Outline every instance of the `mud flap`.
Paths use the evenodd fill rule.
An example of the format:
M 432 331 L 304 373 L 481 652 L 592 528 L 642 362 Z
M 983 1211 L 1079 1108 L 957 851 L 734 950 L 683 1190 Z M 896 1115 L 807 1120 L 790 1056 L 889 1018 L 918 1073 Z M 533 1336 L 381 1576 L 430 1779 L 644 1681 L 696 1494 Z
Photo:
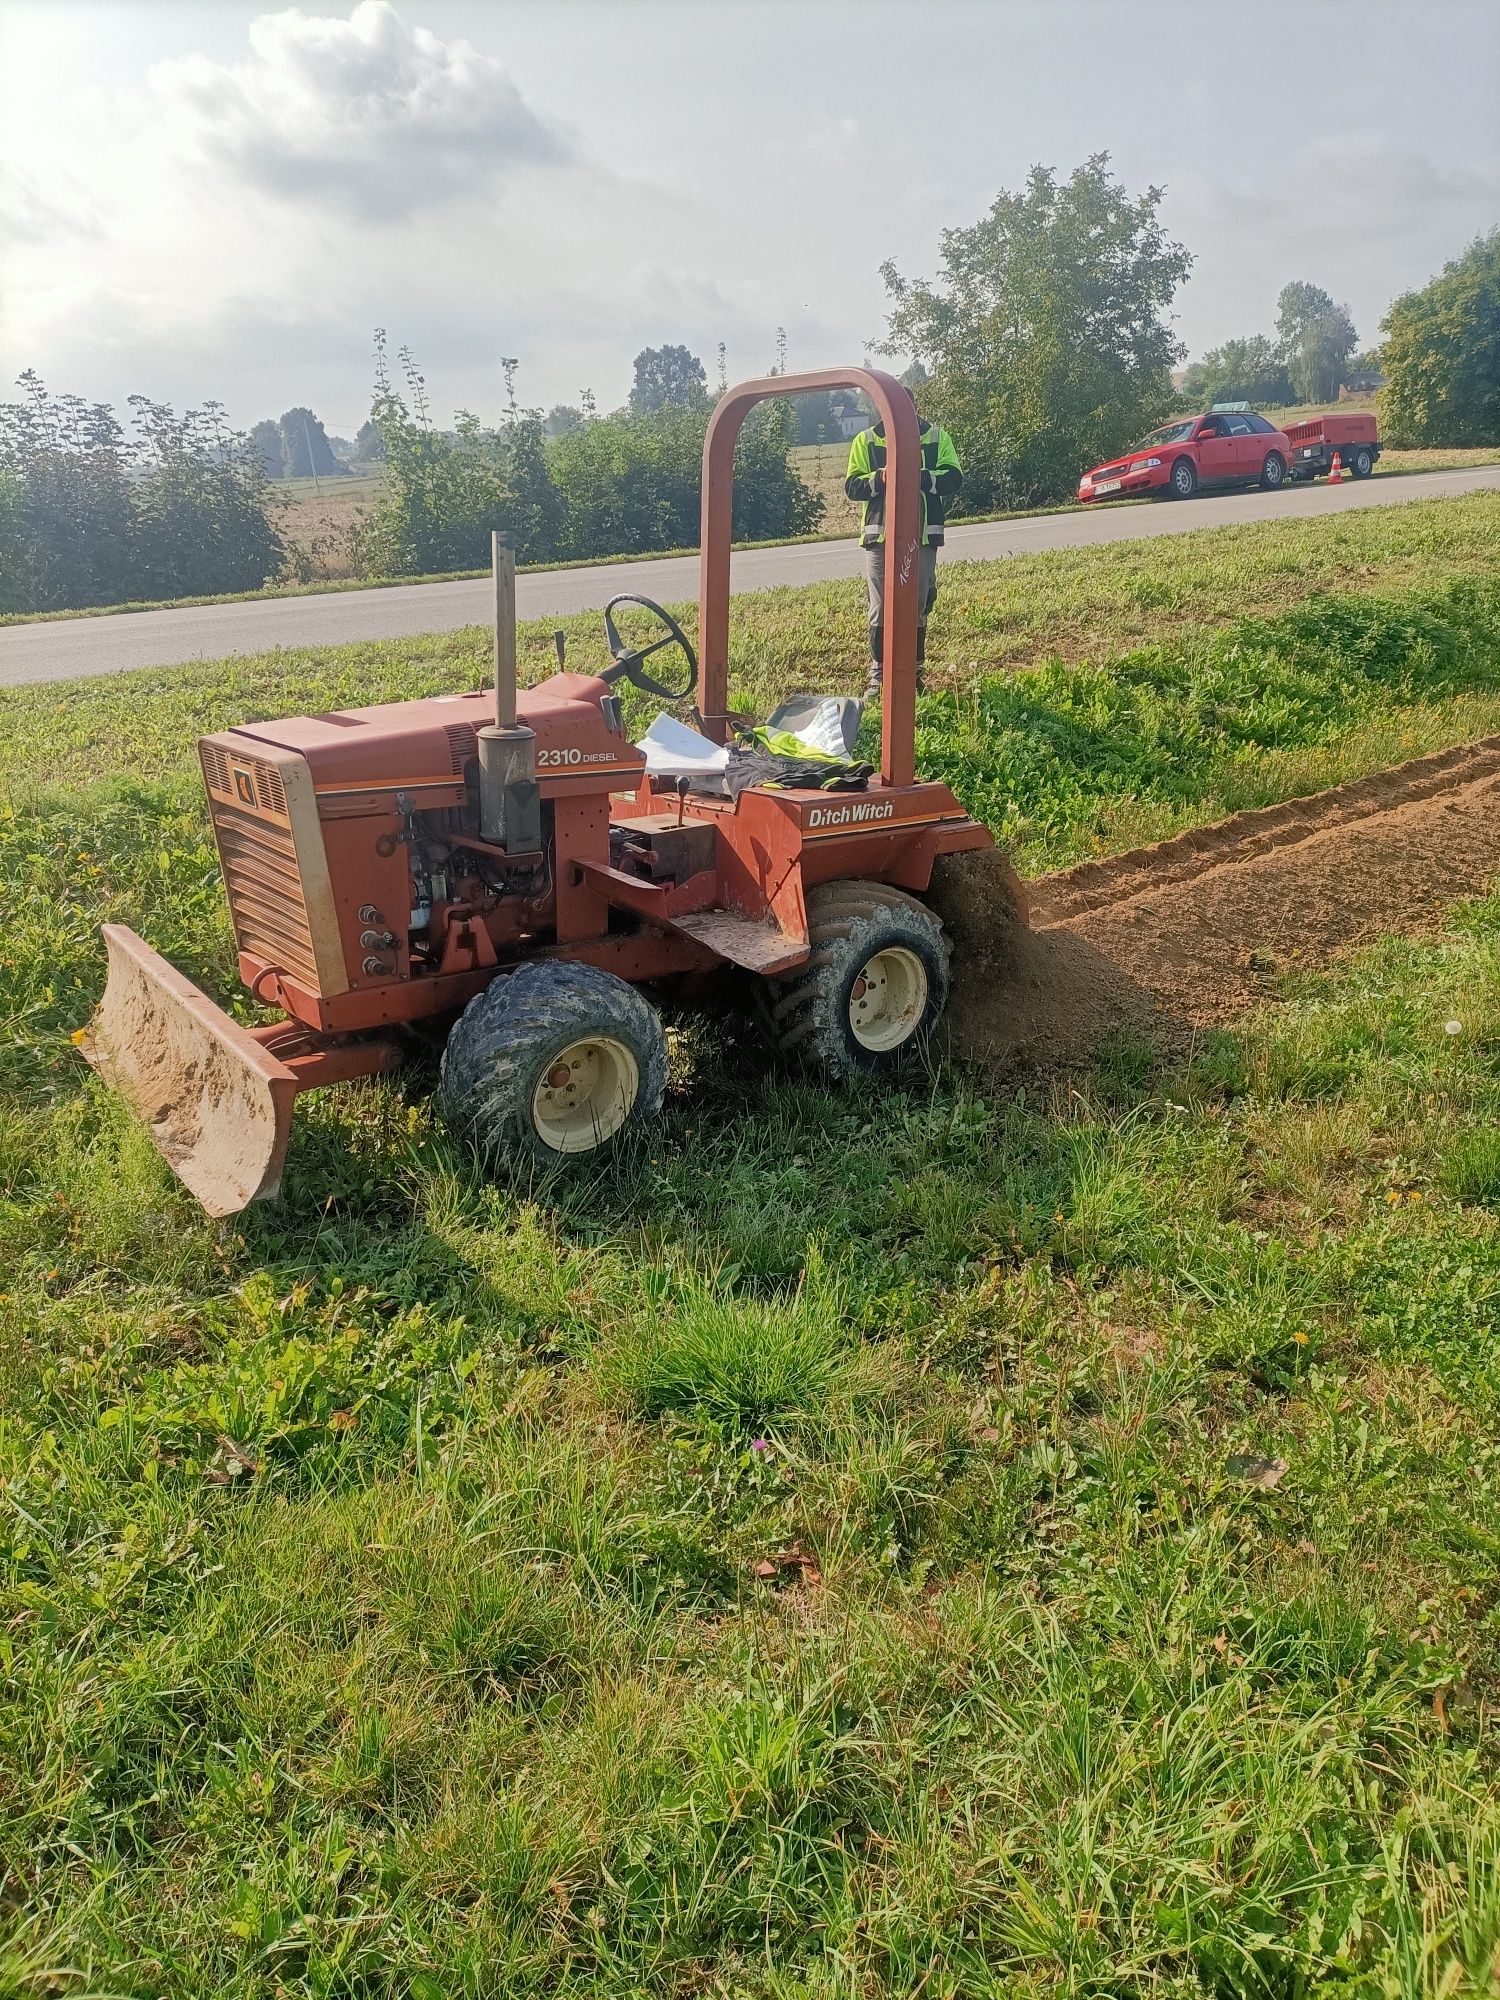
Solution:
M 128 927 L 106 925 L 101 929 L 110 960 L 106 989 L 91 1024 L 79 1039 L 80 1050 L 104 1080 L 127 1100 L 145 1124 L 158 1150 L 210 1215 L 225 1216 L 276 1193 L 282 1178 L 299 1078 Z

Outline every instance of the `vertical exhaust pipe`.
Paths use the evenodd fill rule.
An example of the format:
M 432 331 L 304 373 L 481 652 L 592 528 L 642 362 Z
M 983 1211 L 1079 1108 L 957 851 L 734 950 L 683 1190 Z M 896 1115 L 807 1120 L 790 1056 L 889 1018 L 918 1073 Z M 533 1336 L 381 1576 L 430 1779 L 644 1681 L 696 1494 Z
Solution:
M 541 824 L 534 731 L 518 722 L 515 575 L 515 554 L 511 534 L 498 530 L 491 535 L 494 602 L 494 671 L 495 721 L 477 731 L 481 838 L 514 854 L 539 852 L 541 845 Z
M 504 530 L 492 533 L 492 562 L 494 609 L 494 636 L 495 726 L 502 731 L 516 728 L 517 674 L 515 587 L 515 556 L 511 535 Z

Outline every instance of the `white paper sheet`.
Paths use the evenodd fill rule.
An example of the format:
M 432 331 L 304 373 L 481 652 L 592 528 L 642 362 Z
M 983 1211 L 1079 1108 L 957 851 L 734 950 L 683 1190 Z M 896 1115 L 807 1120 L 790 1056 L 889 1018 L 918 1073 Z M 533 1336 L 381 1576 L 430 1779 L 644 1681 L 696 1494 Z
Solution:
M 646 772 L 653 778 L 673 779 L 684 776 L 699 779 L 721 778 L 728 763 L 728 750 L 664 712 L 659 714 L 636 746 L 646 752 Z

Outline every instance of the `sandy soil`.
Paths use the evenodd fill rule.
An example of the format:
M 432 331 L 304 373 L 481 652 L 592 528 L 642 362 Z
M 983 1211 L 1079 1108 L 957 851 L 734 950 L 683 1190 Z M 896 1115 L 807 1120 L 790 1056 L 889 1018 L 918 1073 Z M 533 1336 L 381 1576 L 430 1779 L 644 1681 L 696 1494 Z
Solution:
M 1454 902 L 1485 891 L 1500 874 L 1500 738 L 1488 738 L 1304 799 L 1251 812 L 1132 853 L 1019 885 L 1001 856 L 957 856 L 942 864 L 932 898 L 955 943 L 955 984 L 947 1026 L 952 1053 L 998 1073 L 1079 1062 L 1112 1030 L 1132 1026 L 1168 1044 L 1229 1019 L 1274 994 L 1280 969 L 1329 963 L 1386 934 L 1433 934 Z

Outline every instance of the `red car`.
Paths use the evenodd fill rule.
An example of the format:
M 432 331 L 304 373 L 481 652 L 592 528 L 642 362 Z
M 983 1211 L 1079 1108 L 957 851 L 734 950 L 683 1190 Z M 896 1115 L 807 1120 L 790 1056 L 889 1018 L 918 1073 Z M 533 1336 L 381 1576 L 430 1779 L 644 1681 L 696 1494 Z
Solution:
M 1285 483 L 1292 454 L 1288 438 L 1257 413 L 1216 411 L 1162 426 L 1124 456 L 1095 468 L 1081 478 L 1077 498 L 1082 501 L 1157 492 L 1185 500 L 1201 487 L 1256 484 L 1273 490 Z

